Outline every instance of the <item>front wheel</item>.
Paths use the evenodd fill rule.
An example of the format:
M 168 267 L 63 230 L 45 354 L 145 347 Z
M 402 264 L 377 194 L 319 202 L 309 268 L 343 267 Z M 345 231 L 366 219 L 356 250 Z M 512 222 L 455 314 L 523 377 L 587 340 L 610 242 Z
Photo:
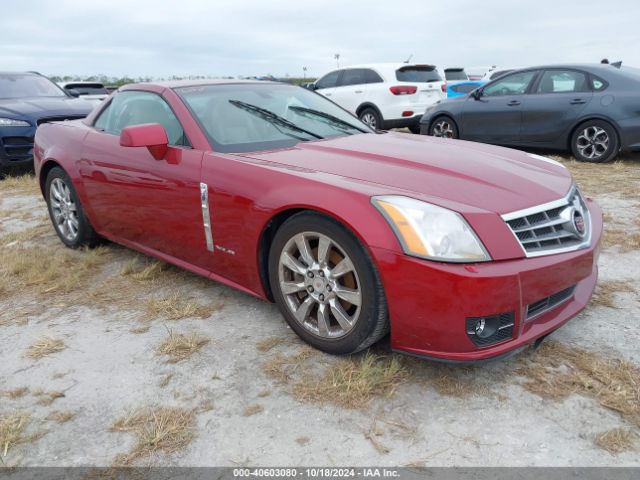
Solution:
M 600 163 L 608 162 L 612 160 L 617 156 L 619 148 L 619 144 L 617 135 L 614 129 L 609 123 L 598 120 L 592 120 L 584 123 L 579 126 L 572 135 L 571 144 L 572 151 L 577 161 Z
M 366 348 L 384 336 L 388 330 L 388 318 L 386 302 L 382 286 L 372 260 L 358 240 L 339 223 L 322 215 L 311 212 L 304 212 L 295 215 L 285 222 L 277 232 L 271 247 L 269 257 L 269 273 L 270 283 L 277 305 L 292 329 L 306 342 L 323 351 L 334 354 L 350 354 Z
M 450 118 L 445 116 L 441 116 L 436 118 L 432 123 L 430 129 L 430 135 L 435 137 L 457 139 L 458 137 L 458 130 L 456 125 L 454 121 Z
M 54 167 L 47 175 L 45 185 L 45 196 L 50 217 L 59 238 L 65 245 L 71 248 L 75 248 L 96 244 L 99 238 L 85 216 L 81 203 L 70 178 L 65 171 L 58 167 Z

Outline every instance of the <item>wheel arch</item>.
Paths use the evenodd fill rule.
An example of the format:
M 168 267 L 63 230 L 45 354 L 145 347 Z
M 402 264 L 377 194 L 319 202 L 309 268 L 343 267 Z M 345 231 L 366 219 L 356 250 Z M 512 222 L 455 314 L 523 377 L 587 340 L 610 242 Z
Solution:
M 431 116 L 431 117 L 427 125 L 428 130 L 430 133 L 431 127 L 436 120 L 442 117 L 447 117 L 452 121 L 456 128 L 458 132 L 458 136 L 461 136 L 461 131 L 460 126 L 454 115 L 446 111 L 441 111 Z
M 278 229 L 290 218 L 298 213 L 307 212 L 320 214 L 338 223 L 357 239 L 371 260 L 374 268 L 379 272 L 379 268 L 376 262 L 373 253 L 368 246 L 363 237 L 353 226 L 348 220 L 341 217 L 332 212 L 309 205 L 302 206 L 287 206 L 274 213 L 265 224 L 258 239 L 257 258 L 260 280 L 267 299 L 272 303 L 274 300 L 269 280 L 269 252 Z
M 572 147 L 571 143 L 574 134 L 584 123 L 595 120 L 602 121 L 608 123 L 613 129 L 616 135 L 618 142 L 618 148 L 622 150 L 622 140 L 619 126 L 610 118 L 606 116 L 597 114 L 593 114 L 584 117 L 575 122 L 569 130 L 564 142 L 567 150 L 571 151 Z
M 41 192 L 44 197 L 45 193 L 45 187 L 46 179 L 50 171 L 54 168 L 58 167 L 64 171 L 68 174 L 62 165 L 56 160 L 51 157 L 43 162 L 41 167 L 39 171 L 38 179 Z
M 384 122 L 384 118 L 379 108 L 374 104 L 370 102 L 364 102 L 357 107 L 356 112 L 356 116 L 357 114 L 358 118 L 362 111 L 366 109 L 367 108 L 371 108 L 375 110 Z

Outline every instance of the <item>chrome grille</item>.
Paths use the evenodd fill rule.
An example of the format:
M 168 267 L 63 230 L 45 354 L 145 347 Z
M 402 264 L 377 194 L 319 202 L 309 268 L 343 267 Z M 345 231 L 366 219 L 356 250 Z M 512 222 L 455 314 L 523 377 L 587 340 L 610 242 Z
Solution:
M 538 256 L 571 251 L 586 247 L 590 244 L 591 226 L 589 211 L 578 189 L 574 185 L 566 197 L 557 201 L 504 215 L 502 217 L 516 237 L 528 257 Z M 581 223 L 584 231 L 579 231 Z

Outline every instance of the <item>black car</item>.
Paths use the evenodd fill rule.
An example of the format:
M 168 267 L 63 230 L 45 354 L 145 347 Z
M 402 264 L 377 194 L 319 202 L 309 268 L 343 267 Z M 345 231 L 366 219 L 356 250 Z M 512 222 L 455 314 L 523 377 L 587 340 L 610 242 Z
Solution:
M 44 122 L 84 118 L 93 108 L 90 103 L 74 97 L 73 93 L 67 93 L 54 83 L 42 75 L 35 73 L 10 73 L 0 72 L 0 177 L 14 167 L 32 167 L 33 159 L 32 151 L 35 132 L 38 125 Z
M 440 137 L 457 138 L 501 145 L 566 150 L 571 150 L 579 161 L 604 162 L 614 159 L 620 150 L 640 150 L 640 71 L 626 67 L 617 68 L 610 65 L 590 65 L 569 65 L 533 67 L 510 72 L 473 91 L 469 95 L 441 101 L 428 108 L 420 121 L 421 133 Z

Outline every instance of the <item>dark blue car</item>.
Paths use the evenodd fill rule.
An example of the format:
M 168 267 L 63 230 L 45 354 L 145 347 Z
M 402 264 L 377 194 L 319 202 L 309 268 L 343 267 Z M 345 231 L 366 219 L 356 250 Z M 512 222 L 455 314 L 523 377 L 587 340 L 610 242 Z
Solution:
M 578 161 L 605 162 L 614 159 L 621 150 L 628 151 L 640 150 L 640 72 L 632 68 L 598 64 L 581 65 L 561 65 L 534 67 L 514 71 L 496 78 L 468 95 L 441 101 L 428 108 L 420 121 L 421 133 L 441 137 L 456 138 L 500 145 L 572 151 Z
M 73 97 L 44 76 L 34 73 L 8 73 L 0 72 L 0 177 L 14 167 L 31 167 L 33 162 L 32 156 L 33 140 L 37 126 L 44 122 L 83 118 L 92 110 L 92 106 L 84 100 Z

